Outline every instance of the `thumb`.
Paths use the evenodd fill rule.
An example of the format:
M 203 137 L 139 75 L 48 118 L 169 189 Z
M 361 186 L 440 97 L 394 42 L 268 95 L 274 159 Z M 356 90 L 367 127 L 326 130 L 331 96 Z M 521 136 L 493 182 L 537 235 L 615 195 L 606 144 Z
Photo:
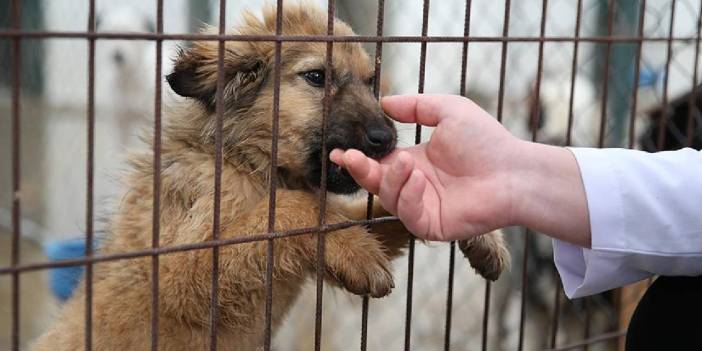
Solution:
M 400 122 L 407 123 L 415 123 L 427 126 L 437 126 L 443 119 L 463 114 L 475 104 L 468 99 L 457 95 L 442 95 L 416 94 L 414 95 L 401 95 L 385 97 L 381 100 L 381 104 L 385 112 L 392 118 Z

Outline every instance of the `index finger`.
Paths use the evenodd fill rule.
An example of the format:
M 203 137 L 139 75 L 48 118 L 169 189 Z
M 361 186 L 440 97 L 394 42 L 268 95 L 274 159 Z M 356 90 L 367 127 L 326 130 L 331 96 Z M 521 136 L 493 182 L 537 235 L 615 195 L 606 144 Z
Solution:
M 381 166 L 376 160 L 369 158 L 359 151 L 354 149 L 350 149 L 342 153 L 336 153 L 334 158 L 340 160 L 339 165 L 345 168 L 358 184 L 373 194 L 378 194 L 380 184 L 382 177 L 382 171 Z

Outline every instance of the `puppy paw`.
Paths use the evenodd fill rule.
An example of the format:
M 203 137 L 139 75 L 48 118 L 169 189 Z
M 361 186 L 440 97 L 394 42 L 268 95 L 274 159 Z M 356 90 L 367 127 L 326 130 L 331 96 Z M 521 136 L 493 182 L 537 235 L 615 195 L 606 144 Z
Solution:
M 394 287 L 393 278 L 389 268 L 391 263 L 378 245 L 371 248 L 354 247 L 356 248 L 346 247 L 345 252 L 328 252 L 327 259 L 327 269 L 330 276 L 334 281 L 352 293 L 359 295 L 368 295 L 372 297 L 382 297 L 388 295 Z
M 493 281 L 497 280 L 502 272 L 511 264 L 511 257 L 500 232 L 493 232 L 481 236 L 466 240 L 459 241 L 458 246 L 471 265 L 483 278 Z

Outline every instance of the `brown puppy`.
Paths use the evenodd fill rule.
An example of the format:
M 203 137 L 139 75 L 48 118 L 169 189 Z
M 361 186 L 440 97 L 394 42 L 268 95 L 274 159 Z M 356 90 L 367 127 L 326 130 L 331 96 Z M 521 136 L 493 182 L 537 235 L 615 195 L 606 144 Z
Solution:
M 221 196 L 221 238 L 267 233 L 269 178 L 278 180 L 275 223 L 276 231 L 317 226 L 319 207 L 317 192 L 320 179 L 321 141 L 326 43 L 283 43 L 282 50 L 278 167 L 274 174 L 270 174 L 273 97 L 274 42 L 227 42 L 224 51 L 225 86 L 223 92 L 224 115 Z M 189 98 L 167 114 L 162 143 L 160 246 L 170 246 L 211 240 L 213 229 L 216 99 L 218 42 L 199 42 L 181 53 L 167 81 L 176 93 Z M 327 148 L 357 148 L 378 159 L 391 151 L 395 145 L 396 131 L 372 94 L 373 65 L 358 43 L 335 43 L 333 49 L 332 106 L 328 123 Z M 95 350 L 144 350 L 151 342 L 151 257 L 95 264 L 94 270 L 92 343 Z M 160 256 L 159 307 L 159 346 L 165 350 L 190 350 L 208 348 L 209 342 L 212 249 L 204 249 Z M 221 246 L 219 260 L 217 342 L 220 350 L 251 350 L 263 345 L 267 241 Z M 400 254 L 407 241 L 406 231 L 397 223 L 374 227 L 371 233 L 363 227 L 346 228 L 326 235 L 326 280 L 356 294 L 380 297 L 389 293 L 393 286 L 389 258 Z M 110 223 L 110 236 L 100 249 L 101 255 L 151 248 L 153 155 L 145 153 L 131 157 L 132 169 L 126 179 L 127 191 Z M 276 329 L 299 293 L 305 279 L 315 273 L 317 236 L 312 234 L 274 240 L 272 327 Z M 74 350 L 84 348 L 84 298 L 82 286 L 67 304 L 54 326 L 34 345 L 36 350 Z M 308 6 L 286 4 L 283 16 L 283 33 L 290 35 L 326 34 L 326 13 Z M 498 235 L 481 237 L 476 245 L 466 245 L 479 261 L 471 262 L 485 275 L 494 279 L 506 265 L 508 256 Z M 327 206 L 327 224 L 365 218 L 364 201 L 354 204 L 330 197 Z M 275 8 L 266 8 L 263 21 L 247 13 L 236 33 L 250 35 L 275 33 Z M 348 174 L 329 162 L 327 189 L 335 193 L 351 193 L 359 188 Z M 334 30 L 336 35 L 353 35 L 348 25 L 336 20 Z

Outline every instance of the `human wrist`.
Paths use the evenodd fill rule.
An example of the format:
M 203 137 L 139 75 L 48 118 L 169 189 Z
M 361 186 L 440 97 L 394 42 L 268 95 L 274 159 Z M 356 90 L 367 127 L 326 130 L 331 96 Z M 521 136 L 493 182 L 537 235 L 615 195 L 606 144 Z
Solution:
M 583 246 L 589 246 L 589 220 L 585 193 L 576 159 L 569 149 L 537 143 L 521 141 L 519 147 L 519 159 L 515 161 L 512 190 L 513 202 L 512 224 L 528 227 L 544 233 L 550 236 Z

